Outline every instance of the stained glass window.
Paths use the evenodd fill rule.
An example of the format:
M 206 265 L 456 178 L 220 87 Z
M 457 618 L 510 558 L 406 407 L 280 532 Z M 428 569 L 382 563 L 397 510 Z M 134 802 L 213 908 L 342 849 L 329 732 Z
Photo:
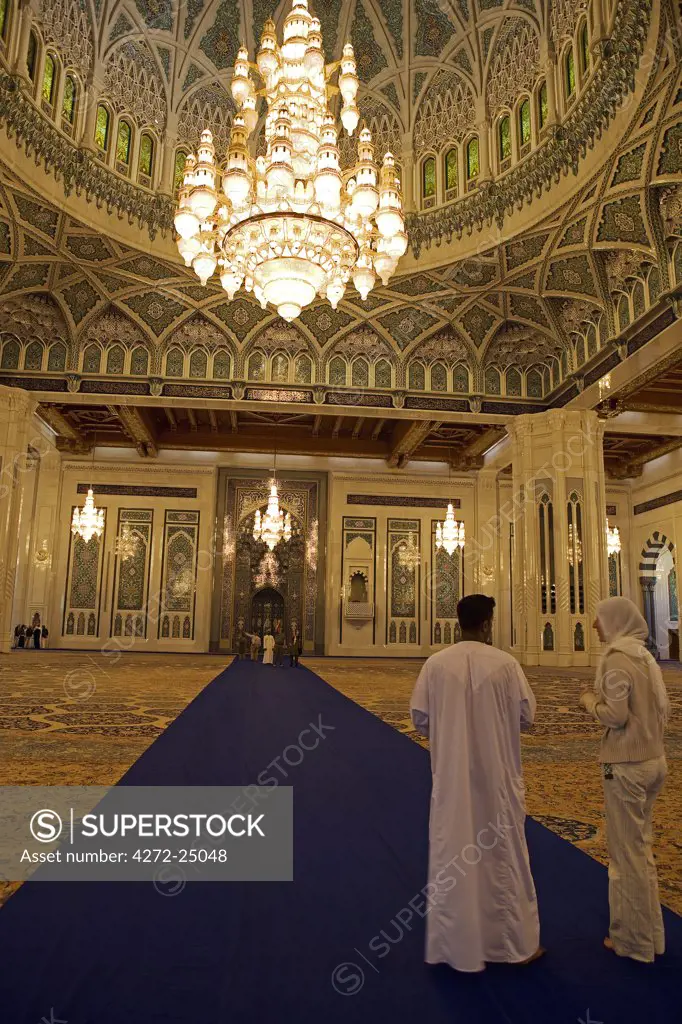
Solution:
M 375 364 L 375 387 L 390 388 L 392 384 L 392 378 L 391 365 L 388 360 L 382 359 Z
M 62 342 L 57 342 L 50 347 L 48 358 L 48 371 L 61 371 L 65 370 L 66 362 L 66 347 Z
M 661 281 L 659 269 L 654 266 L 650 271 L 648 279 L 649 299 L 650 304 L 653 304 L 658 298 L 661 292 Z
M 108 108 L 101 104 L 97 108 L 95 135 L 95 143 L 100 150 L 105 151 L 108 147 L 110 120 L 110 116 Z
M 329 368 L 329 383 L 338 386 L 346 386 L 346 375 L 347 371 L 345 362 L 341 357 L 337 356 L 330 361 Z
M 187 153 L 183 150 L 178 150 L 175 159 L 173 188 L 174 194 L 182 186 L 184 177 L 184 170 Z
M 567 97 L 572 96 L 575 90 L 576 85 L 575 74 L 575 65 L 574 61 L 573 50 L 569 49 L 566 54 L 564 60 L 566 93 Z
M 467 367 L 462 364 L 458 364 L 454 369 L 453 374 L 453 391 L 460 393 L 467 393 L 469 390 L 469 373 Z
M 119 121 L 116 149 L 116 161 L 127 166 L 129 164 L 132 132 L 129 123 L 124 120 Z
M 125 355 L 123 348 L 119 345 L 114 345 L 108 350 L 107 357 L 106 370 L 107 374 L 122 374 L 124 371 Z
M 531 120 L 530 99 L 524 100 L 519 109 L 519 132 L 520 142 L 522 147 L 528 144 L 531 140 Z
M 42 88 L 42 98 L 47 104 L 52 105 L 54 95 L 56 79 L 56 67 L 54 58 L 48 53 L 45 59 Z
M 431 368 L 431 390 L 436 391 L 443 392 L 447 391 L 447 371 L 445 366 L 441 363 L 435 363 Z
M 69 74 L 65 80 L 62 108 L 62 118 L 70 124 L 74 123 L 77 90 L 74 78 Z
M 177 348 L 173 348 L 168 353 L 166 359 L 166 376 L 171 377 L 182 377 L 184 372 L 184 357 L 182 351 Z
M 474 179 L 479 175 L 479 141 L 477 137 L 473 137 L 469 142 L 467 146 L 467 177 L 469 180 Z
M 256 352 L 250 356 L 248 364 L 247 376 L 249 380 L 259 381 L 264 380 L 264 359 L 262 353 Z
M 36 34 L 32 31 L 30 32 L 27 54 L 27 70 L 31 81 L 35 81 L 36 68 L 37 62 L 38 43 Z
M 585 73 L 589 70 L 590 60 L 589 41 L 587 23 L 585 22 L 582 27 L 580 33 L 580 46 L 581 68 L 582 72 Z
M 149 355 L 147 350 L 143 346 L 139 346 L 132 351 L 130 371 L 132 375 L 146 376 L 148 372 Z
M 538 91 L 538 112 L 540 128 L 544 127 L 547 121 L 548 115 L 548 103 L 547 84 L 543 80 Z
M 228 352 L 224 351 L 217 351 L 214 357 L 213 364 L 213 377 L 216 379 L 229 379 L 230 375 L 230 356 Z
M 5 39 L 6 33 L 6 28 L 8 24 L 8 0 L 0 0 L 0 38 Z
M 34 341 L 26 349 L 24 360 L 24 368 L 27 370 L 40 370 L 42 367 L 43 353 L 43 347 L 40 342 Z
M 289 358 L 280 352 L 273 357 L 271 367 L 271 378 L 273 382 L 280 383 L 286 383 L 289 378 Z
M 352 363 L 351 372 L 351 379 L 353 387 L 368 387 L 369 383 L 369 365 L 365 359 L 359 358 Z
M 190 360 L 190 377 L 195 378 L 205 378 L 207 375 L 207 355 L 203 350 L 199 349 L 192 352 Z
M 619 325 L 621 330 L 630 324 L 630 312 L 628 299 L 626 295 L 621 295 L 617 305 Z
M 312 377 L 312 364 L 310 358 L 306 355 L 301 355 L 296 358 L 294 376 L 295 383 L 311 383 Z
M 424 390 L 425 386 L 425 370 L 423 364 L 418 362 L 414 362 L 410 364 L 408 378 L 409 388 L 413 390 Z
M 509 368 L 506 373 L 506 391 L 507 395 L 517 397 L 522 395 L 522 383 L 521 376 L 518 370 L 514 368 Z
M 679 618 L 678 593 L 677 584 L 676 566 L 669 571 L 668 578 L 669 617 L 671 621 L 677 622 Z
M 485 389 L 486 393 L 494 395 L 499 395 L 501 392 L 500 372 L 495 367 L 488 367 L 485 372 Z
M 511 158 L 511 137 L 510 118 L 505 116 L 499 121 L 499 152 L 501 161 L 505 161 Z
M 527 372 L 526 384 L 527 396 L 533 398 L 539 398 L 543 397 L 543 382 L 541 374 L 536 369 L 532 369 Z
M 141 136 L 139 158 L 139 173 L 151 178 L 153 169 L 154 145 L 153 139 L 150 135 L 145 133 Z
M 99 373 L 101 361 L 101 350 L 98 345 L 92 344 L 85 349 L 83 361 L 83 372 L 88 373 Z
M 595 326 L 590 324 L 587 331 L 587 354 L 589 359 L 596 354 L 598 346 Z
M 585 342 L 582 335 L 577 335 L 575 341 L 576 366 L 581 366 L 585 361 Z
M 434 197 L 436 193 L 436 165 L 435 158 L 429 157 L 424 161 L 422 173 L 423 178 L 422 187 L 422 194 L 425 199 Z
M 445 167 L 446 189 L 449 192 L 456 192 L 458 188 L 458 154 L 455 148 L 448 151 L 445 160 Z
M 15 340 L 11 338 L 6 340 L 2 350 L 2 358 L 0 362 L 1 369 L 18 369 L 19 362 L 20 348 L 19 343 Z

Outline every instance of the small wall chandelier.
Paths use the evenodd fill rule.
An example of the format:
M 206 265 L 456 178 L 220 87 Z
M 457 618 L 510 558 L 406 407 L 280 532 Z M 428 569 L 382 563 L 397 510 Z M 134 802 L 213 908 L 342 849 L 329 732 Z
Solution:
M 445 520 L 443 523 L 437 521 L 436 528 L 436 536 L 435 545 L 437 549 L 444 548 L 448 555 L 452 555 L 457 548 L 463 549 L 465 544 L 465 529 L 464 522 L 455 520 L 453 504 L 449 503 L 447 509 Z
M 318 296 L 325 297 L 335 310 L 350 279 L 364 300 L 379 277 L 386 286 L 407 246 L 402 197 L 393 155 L 386 152 L 380 170 L 375 162 L 371 133 L 365 126 L 360 133 L 357 164 L 343 172 L 340 163 L 337 123 L 329 107 L 333 94 L 341 93 L 341 123 L 351 136 L 360 120 L 356 100 L 359 84 L 353 46 L 346 43 L 341 60 L 325 66 L 320 21 L 308 12 L 308 0 L 294 0 L 284 24 L 282 45 L 278 43 L 273 19 L 266 21 L 256 64 L 249 62 L 247 49 L 240 47 L 230 87 L 236 106 L 226 164 L 222 171 L 217 167 L 211 130 L 204 130 L 196 156 L 188 156 L 175 216 L 179 252 L 187 266 L 192 266 L 204 286 L 218 266 L 221 283 L 231 300 L 243 284 L 266 308 L 270 303 L 289 323 Z M 247 142 L 258 124 L 257 99 L 264 96 L 267 106 L 261 146 L 249 147 Z M 338 87 L 329 82 L 338 71 Z M 221 173 L 222 195 L 215 183 Z M 253 148 L 264 151 L 254 161 Z M 265 87 L 256 89 L 255 74 Z
M 607 550 L 608 556 L 620 554 L 621 549 L 621 540 L 618 526 L 610 527 L 609 524 L 607 517 L 606 524 Z
M 403 540 L 399 545 L 398 550 L 398 560 L 400 565 L 406 568 L 413 569 L 419 567 L 421 560 L 421 554 L 418 546 L 416 542 L 416 537 L 414 533 L 410 532 L 406 541 Z
M 73 511 L 71 526 L 71 531 L 74 536 L 79 535 L 86 544 L 94 537 L 99 538 L 104 531 L 105 519 L 105 513 L 103 508 L 96 508 L 94 502 L 94 493 L 91 485 L 88 490 L 83 508 L 76 506 Z
M 276 480 L 273 476 L 270 486 L 270 493 L 265 513 L 263 517 L 259 508 L 255 511 L 253 535 L 254 540 L 264 542 L 271 552 L 275 547 L 281 540 L 290 541 L 292 534 L 291 516 L 289 512 L 285 513 L 280 507 Z
M 140 543 L 139 536 L 128 524 L 123 524 L 120 534 L 116 542 L 116 552 L 122 561 L 129 561 L 135 558 L 138 552 Z

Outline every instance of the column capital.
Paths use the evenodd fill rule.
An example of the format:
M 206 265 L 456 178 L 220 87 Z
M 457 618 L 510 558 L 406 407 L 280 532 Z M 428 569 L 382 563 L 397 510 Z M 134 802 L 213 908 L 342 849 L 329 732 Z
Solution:
M 29 419 L 33 416 L 39 404 L 37 400 L 29 393 L 20 388 L 16 388 L 0 385 L 0 411 L 5 410 L 12 414 L 25 417 Z

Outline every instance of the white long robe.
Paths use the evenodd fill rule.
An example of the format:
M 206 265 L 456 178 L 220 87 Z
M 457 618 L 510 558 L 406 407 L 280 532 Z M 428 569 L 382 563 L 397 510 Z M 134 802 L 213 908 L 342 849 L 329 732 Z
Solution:
M 266 634 L 263 639 L 263 645 L 264 651 L 263 660 L 263 664 L 273 665 L 273 655 L 275 643 L 274 638 L 271 634 Z
M 524 833 L 525 805 L 521 763 L 520 732 L 532 724 L 537 703 L 519 664 L 510 655 L 483 643 L 464 641 L 433 656 L 423 666 L 412 697 L 411 708 L 415 728 L 429 736 L 433 784 L 430 809 L 429 883 L 424 894 L 428 905 L 426 963 L 446 963 L 461 971 L 482 971 L 486 961 L 518 962 L 531 956 L 539 946 L 539 923 L 537 901 Z

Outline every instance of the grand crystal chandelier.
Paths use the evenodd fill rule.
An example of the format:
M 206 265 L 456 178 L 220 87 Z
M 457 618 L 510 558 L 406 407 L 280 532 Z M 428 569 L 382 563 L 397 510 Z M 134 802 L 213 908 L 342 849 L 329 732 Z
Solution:
M 621 549 L 621 540 L 618 526 L 610 527 L 607 517 L 606 524 L 607 550 L 608 556 L 620 554 Z
M 276 481 L 273 477 L 270 487 L 270 493 L 265 515 L 261 515 L 260 508 L 255 512 L 253 535 L 254 540 L 264 542 L 271 552 L 275 547 L 281 540 L 291 540 L 292 532 L 291 516 L 289 512 L 285 513 L 280 507 Z
M 465 531 L 464 522 L 455 520 L 453 504 L 449 502 L 444 522 L 437 522 L 436 527 L 436 534 L 435 545 L 437 549 L 444 548 L 448 555 L 452 555 L 457 548 L 463 549 L 465 544 Z
M 85 502 L 83 507 L 75 506 L 73 512 L 71 526 L 71 531 L 74 536 L 80 535 L 84 542 L 88 543 L 93 537 L 99 538 L 104 531 L 105 517 L 104 508 L 95 508 L 93 487 L 89 486 Z
M 325 297 L 335 310 L 350 279 L 364 300 L 379 277 L 386 286 L 407 246 L 401 191 L 392 154 L 386 152 L 380 169 L 375 162 L 371 132 L 365 127 L 360 131 L 356 166 L 343 171 L 340 165 L 337 124 L 329 105 L 334 94 L 341 93 L 341 123 L 350 136 L 360 121 L 356 100 L 359 85 L 353 47 L 346 43 L 341 60 L 325 66 L 320 20 L 310 15 L 307 0 L 295 0 L 285 21 L 281 47 L 277 41 L 274 21 L 266 21 L 256 64 L 250 63 L 244 46 L 238 51 L 231 86 L 236 109 L 225 167 L 218 169 L 210 128 L 203 130 L 197 156 L 188 155 L 175 218 L 179 252 L 204 285 L 217 269 L 223 287 L 231 300 L 241 286 L 252 292 L 264 308 L 272 304 L 282 318 L 290 322 L 318 296 Z M 257 99 L 264 96 L 267 106 L 261 144 L 249 147 L 249 139 L 258 124 Z M 216 186 L 221 173 L 222 193 Z M 338 85 L 330 84 L 338 71 Z M 250 152 L 263 151 L 255 160 Z

